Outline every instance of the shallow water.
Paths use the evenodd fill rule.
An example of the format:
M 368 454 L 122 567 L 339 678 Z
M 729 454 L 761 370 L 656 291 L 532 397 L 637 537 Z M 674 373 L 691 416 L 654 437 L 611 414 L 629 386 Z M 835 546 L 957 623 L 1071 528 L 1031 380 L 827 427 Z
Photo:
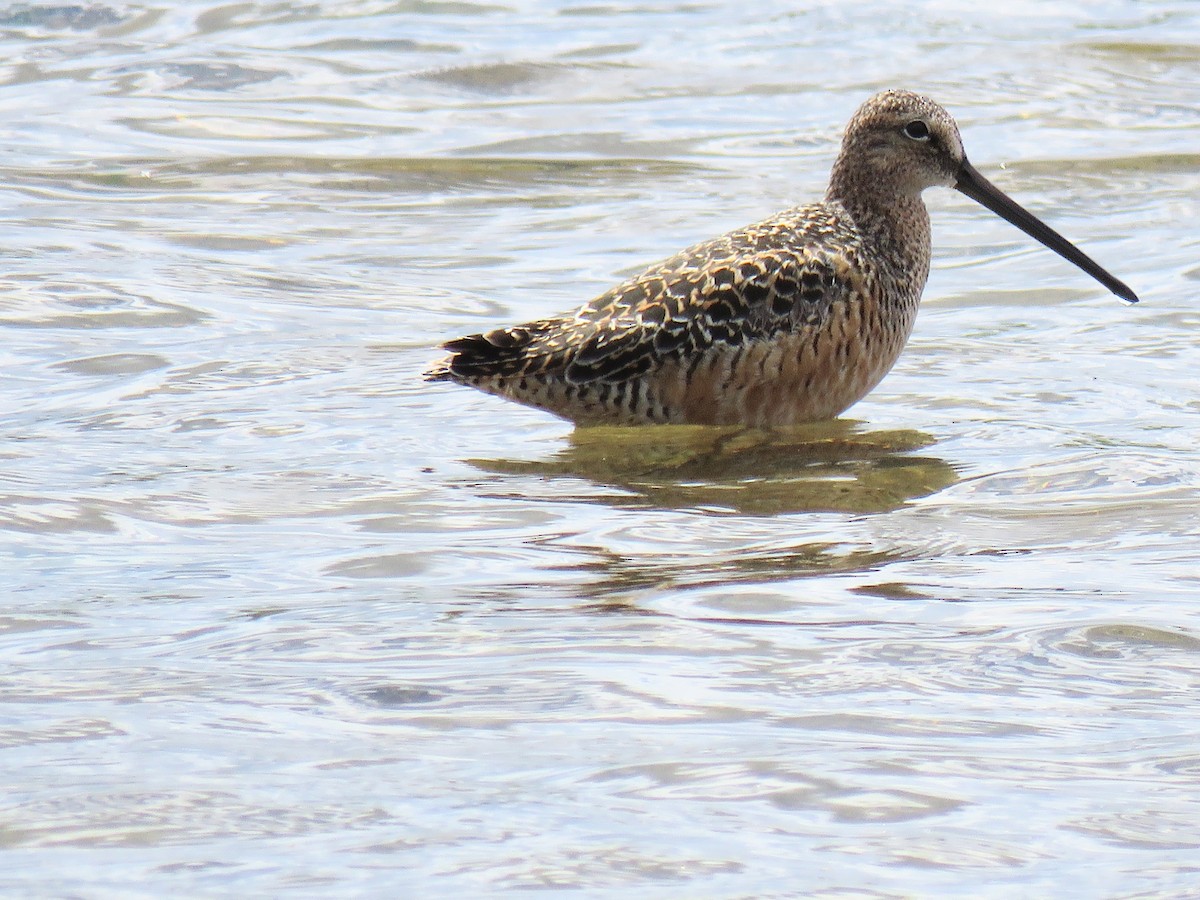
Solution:
M 0 610 L 0 744 L 8 789 L 0 805 L 4 893 L 54 895 L 364 894 L 461 895 L 550 888 L 627 896 L 1191 895 L 1200 883 L 1200 612 L 1197 412 L 1200 153 L 1200 8 L 1180 3 L 1005 4 L 1003 10 L 935 2 L 789 6 L 426 2 L 12 5 L 0 7 L 5 290 L 0 295 L 0 554 L 7 600 Z M 844 421 L 779 435 L 695 428 L 581 432 L 543 414 L 419 377 L 444 338 L 570 309 L 643 263 L 821 192 L 842 125 L 862 98 L 889 85 L 926 90 L 956 113 L 975 166 L 1133 285 L 1144 302 L 1125 308 L 1079 272 L 957 194 L 930 192 L 936 260 L 915 336 L 893 374 Z

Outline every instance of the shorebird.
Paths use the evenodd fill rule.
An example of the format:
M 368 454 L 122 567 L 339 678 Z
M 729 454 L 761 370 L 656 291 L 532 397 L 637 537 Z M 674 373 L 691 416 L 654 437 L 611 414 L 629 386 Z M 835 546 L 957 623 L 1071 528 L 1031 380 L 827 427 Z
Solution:
M 456 382 L 554 413 L 579 425 L 677 423 L 777 426 L 834 418 L 869 393 L 892 368 L 911 332 L 931 261 L 930 223 L 921 193 L 932 186 L 954 187 L 1067 259 L 1130 304 L 1138 301 L 1131 289 L 985 179 L 967 160 L 956 121 L 938 103 L 910 91 L 890 90 L 872 97 L 859 108 L 846 128 L 823 202 L 788 209 L 767 219 L 694 246 L 644 270 L 569 314 L 456 339 L 443 344 L 449 355 L 426 373 L 427 380 Z

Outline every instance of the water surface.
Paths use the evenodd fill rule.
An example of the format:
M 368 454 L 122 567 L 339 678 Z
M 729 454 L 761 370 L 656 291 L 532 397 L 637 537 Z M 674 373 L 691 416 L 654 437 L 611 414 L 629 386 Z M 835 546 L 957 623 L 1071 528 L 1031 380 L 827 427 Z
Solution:
M 1192 712 L 1200 686 L 1197 246 L 1200 182 L 1200 10 L 1177 3 L 855 4 L 315 3 L 2 5 L 4 290 L 0 297 L 0 572 L 0 745 L 8 789 L 0 807 L 4 891 L 40 895 L 468 895 L 546 889 L 627 896 L 1189 895 L 1200 881 L 1200 729 Z M 442 339 L 569 309 L 656 257 L 820 194 L 845 119 L 868 94 L 897 85 L 932 93 L 957 115 L 974 165 L 1135 287 L 1144 302 L 1125 308 L 1073 268 L 956 193 L 930 192 L 936 259 L 915 336 L 894 373 L 844 421 L 780 435 L 693 428 L 582 432 L 544 414 L 420 377 Z

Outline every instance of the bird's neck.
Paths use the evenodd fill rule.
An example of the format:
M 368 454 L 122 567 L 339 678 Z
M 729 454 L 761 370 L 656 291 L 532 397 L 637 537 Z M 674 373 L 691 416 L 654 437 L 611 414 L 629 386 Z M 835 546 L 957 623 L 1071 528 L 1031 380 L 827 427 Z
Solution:
M 931 230 L 928 212 L 919 194 L 892 192 L 875 193 L 861 188 L 863 182 L 857 180 L 858 190 L 840 190 L 836 178 L 831 180 L 826 202 L 840 206 L 847 214 L 864 241 L 872 246 L 879 258 L 893 260 L 923 287 L 928 272 L 931 253 Z
M 922 225 L 928 231 L 928 215 L 919 191 L 899 186 L 885 173 L 874 173 L 862 169 L 846 167 L 840 158 L 831 174 L 826 200 L 839 204 L 854 214 L 859 222 L 877 221 L 912 227 Z

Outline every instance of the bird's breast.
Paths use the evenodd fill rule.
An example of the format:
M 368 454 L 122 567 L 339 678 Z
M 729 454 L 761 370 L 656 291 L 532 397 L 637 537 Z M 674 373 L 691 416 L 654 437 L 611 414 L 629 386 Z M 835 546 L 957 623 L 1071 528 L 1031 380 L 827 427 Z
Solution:
M 823 323 L 736 345 L 713 346 L 689 359 L 675 361 L 658 369 L 651 377 L 658 382 L 646 395 L 656 398 L 660 409 L 673 411 L 671 421 L 714 424 L 787 425 L 835 417 L 868 393 L 892 368 L 912 331 L 918 298 L 906 290 L 906 296 L 881 296 L 876 289 L 834 304 Z

